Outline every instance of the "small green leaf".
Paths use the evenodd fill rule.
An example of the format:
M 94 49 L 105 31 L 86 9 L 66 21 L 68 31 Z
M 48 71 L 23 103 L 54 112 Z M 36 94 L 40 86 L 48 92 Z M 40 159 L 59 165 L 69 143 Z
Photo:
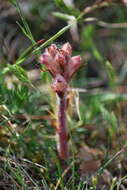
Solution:
M 105 64 L 108 76 L 110 85 L 111 87 L 115 87 L 116 85 L 116 75 L 115 71 L 113 67 L 109 61 L 105 61 L 107 62 Z
M 15 6 L 16 6 L 16 0 L 8 0 L 9 2 Z
M 103 62 L 103 58 L 98 50 L 94 45 L 92 49 L 93 49 L 93 54 L 97 61 L 98 60 L 99 62 Z
M 17 11 L 19 14 L 21 18 L 23 26 L 21 26 L 18 22 L 18 24 L 23 32 L 31 41 L 33 45 L 36 43 L 30 29 L 28 24 L 21 10 L 18 0 L 15 0 L 15 4 Z
M 76 16 L 79 16 L 80 12 L 79 10 L 73 7 L 69 6 L 66 5 L 63 0 L 54 0 L 56 5 L 57 6 L 63 11 L 66 13 Z
M 23 28 L 23 26 L 18 22 L 16 22 L 24 34 L 32 41 L 33 40 L 29 34 L 29 32 L 28 34 L 25 28 Z
M 18 79 L 23 82 L 31 84 L 31 81 L 29 80 L 26 72 L 23 68 L 18 65 L 8 65 L 10 71 L 13 72 Z
M 53 15 L 54 16 L 61 19 L 62 20 L 68 21 L 69 20 L 75 19 L 75 17 L 71 15 L 66 14 L 59 12 L 54 12 L 52 13 Z
M 70 11 L 69 12 L 69 7 L 65 5 L 66 4 L 62 1 L 64 0 L 54 0 L 56 5 L 57 6 L 62 10 L 65 12 L 69 13 Z

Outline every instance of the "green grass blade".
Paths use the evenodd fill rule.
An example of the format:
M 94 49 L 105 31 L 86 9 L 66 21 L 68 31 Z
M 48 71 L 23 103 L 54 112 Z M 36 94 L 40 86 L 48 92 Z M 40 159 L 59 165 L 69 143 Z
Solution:
M 58 32 L 45 42 L 33 51 L 33 53 L 34 53 L 49 45 L 50 44 L 60 36 L 64 33 L 71 27 L 72 23 L 66 26 L 60 30 Z
M 15 5 L 18 12 L 21 18 L 24 28 L 24 29 L 29 37 L 30 40 L 31 38 L 32 43 L 35 44 L 35 41 L 30 29 L 27 22 L 26 21 L 24 16 L 22 12 L 19 4 L 17 0 L 14 1 L 16 1 L 16 5 Z
M 116 153 L 113 157 L 106 162 L 97 172 L 98 175 L 101 175 L 106 167 L 114 160 L 120 156 L 120 154 L 124 152 L 125 151 L 125 147 L 123 147 L 120 151 Z

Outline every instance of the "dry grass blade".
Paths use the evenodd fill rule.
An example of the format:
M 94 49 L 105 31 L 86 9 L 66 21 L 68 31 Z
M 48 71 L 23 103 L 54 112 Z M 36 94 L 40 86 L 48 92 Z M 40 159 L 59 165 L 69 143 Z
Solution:
M 55 187 L 54 190 L 57 190 L 60 184 L 62 179 L 67 173 L 73 165 L 74 163 L 74 161 L 72 161 L 70 165 L 65 169 L 62 175 L 57 182 Z
M 19 190 L 23 190 L 23 188 L 17 183 L 15 179 L 4 170 L 1 168 L 0 169 L 0 170 L 6 174 L 6 176 L 8 176 L 16 186 Z
M 125 152 L 125 150 L 126 146 L 125 146 L 119 151 L 110 159 L 97 171 L 97 174 L 100 175 L 107 166 L 114 160 L 119 157 L 121 153 Z
M 85 18 L 84 21 L 87 22 L 91 22 L 95 21 L 96 23 L 97 24 L 102 27 L 111 28 L 112 29 L 123 28 L 127 28 L 127 22 L 123 23 L 108 23 L 98 19 L 99 18 L 91 17 L 87 17 L 89 18 Z
M 23 161 L 34 165 L 45 170 L 47 170 L 47 168 L 37 163 L 35 163 L 27 159 L 20 159 Z

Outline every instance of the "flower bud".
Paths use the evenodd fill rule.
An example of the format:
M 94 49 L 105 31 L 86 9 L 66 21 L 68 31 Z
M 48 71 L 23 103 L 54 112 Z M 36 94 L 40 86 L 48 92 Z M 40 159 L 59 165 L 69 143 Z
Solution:
M 66 81 L 62 75 L 58 74 L 53 81 L 51 86 L 54 91 L 60 96 L 65 93 L 68 85 Z
M 59 64 L 61 68 L 61 75 L 63 73 L 66 67 L 66 60 L 65 56 L 61 53 L 60 52 L 56 54 L 55 60 L 58 64 L 59 62 Z
M 49 47 L 46 50 L 41 56 L 40 59 L 40 63 L 44 64 L 47 68 L 50 73 L 51 73 L 52 77 L 56 79 L 56 76 L 58 76 L 58 74 L 62 77 L 64 77 L 64 81 L 65 79 L 68 83 L 72 76 L 77 70 L 81 65 L 81 57 L 79 56 L 71 57 L 72 52 L 72 48 L 70 44 L 69 43 L 65 43 L 62 47 L 63 48 L 57 48 L 55 44 L 53 44 Z M 62 82 L 58 83 L 59 88 L 63 89 L 62 88 L 61 85 L 64 84 L 65 86 L 65 82 L 61 83 Z M 62 80 L 63 82 L 63 79 L 59 79 Z M 55 81 L 56 83 L 56 80 Z
M 68 69 L 66 70 L 65 77 L 67 80 L 70 80 L 73 74 L 78 70 L 82 63 L 81 62 L 81 57 L 79 56 L 75 56 L 71 58 L 68 64 Z
M 40 60 L 39 60 L 41 64 L 44 64 L 47 68 L 53 77 L 54 77 L 58 74 L 60 73 L 60 66 L 59 65 L 55 63 L 55 61 L 50 55 L 47 51 L 46 53 L 44 53 L 40 56 Z
M 62 50 L 66 52 L 67 52 L 68 56 L 71 56 L 72 52 L 72 48 L 70 44 L 68 42 L 66 43 L 62 46 Z
M 55 56 L 57 53 L 58 52 L 57 47 L 55 44 L 52 44 L 51 46 L 46 49 L 46 53 L 47 51 L 52 57 L 56 57 Z

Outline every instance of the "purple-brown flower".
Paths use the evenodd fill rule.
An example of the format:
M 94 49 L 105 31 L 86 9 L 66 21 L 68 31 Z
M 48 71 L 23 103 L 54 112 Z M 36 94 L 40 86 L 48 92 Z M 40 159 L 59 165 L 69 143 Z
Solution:
M 58 47 L 54 44 L 53 44 L 46 49 L 44 53 L 40 56 L 40 63 L 45 65 L 50 73 L 52 75 L 53 79 L 52 87 L 55 92 L 59 95 L 59 91 L 61 93 L 66 91 L 68 84 L 73 75 L 78 69 L 81 65 L 81 58 L 82 57 L 78 56 L 71 57 L 72 53 L 72 49 L 71 45 L 67 42 L 61 47 L 63 48 L 56 48 Z
M 56 131 L 58 135 L 58 139 L 57 148 L 60 158 L 65 160 L 67 159 L 69 154 L 68 147 L 68 142 L 67 144 L 68 138 L 68 134 L 66 128 L 66 116 L 67 98 L 67 93 L 68 84 L 73 75 L 81 65 L 81 58 L 82 57 L 78 56 L 71 57 L 72 53 L 72 48 L 70 44 L 69 43 L 65 43 L 62 47 L 63 48 L 56 48 L 58 47 L 54 44 L 53 44 L 45 50 L 45 51 L 40 57 L 40 63 L 45 65 L 52 76 L 53 77 L 53 81 L 51 86 L 55 93 L 56 92 L 58 96 L 58 115 L 57 119 L 58 123 L 57 131 Z

